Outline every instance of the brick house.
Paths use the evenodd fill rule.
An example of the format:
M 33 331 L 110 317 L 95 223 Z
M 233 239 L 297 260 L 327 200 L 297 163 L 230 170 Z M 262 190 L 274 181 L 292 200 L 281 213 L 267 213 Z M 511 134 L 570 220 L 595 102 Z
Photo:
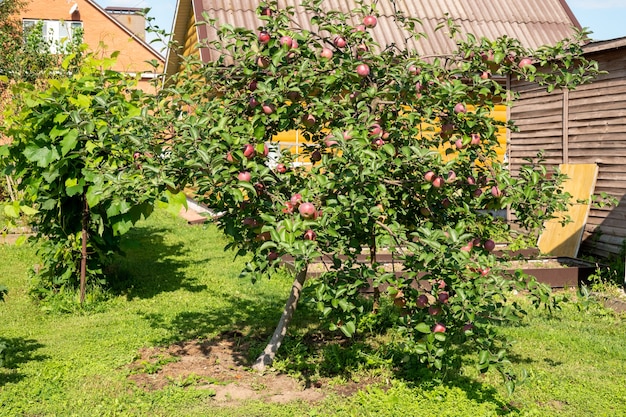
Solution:
M 150 82 L 163 73 L 165 58 L 145 41 L 145 17 L 140 13 L 141 9 L 134 8 L 114 7 L 104 9 L 92 0 L 28 0 L 25 6 L 18 16 L 22 21 L 25 28 L 31 27 L 41 21 L 43 25 L 44 36 L 52 43 L 52 52 L 54 52 L 54 44 L 69 39 L 77 29 L 82 29 L 84 41 L 92 51 L 97 51 L 109 55 L 115 51 L 119 51 L 117 62 L 113 69 L 118 71 L 141 75 L 140 87 L 148 91 L 152 88 Z M 154 61 L 159 65 L 155 68 L 147 62 Z

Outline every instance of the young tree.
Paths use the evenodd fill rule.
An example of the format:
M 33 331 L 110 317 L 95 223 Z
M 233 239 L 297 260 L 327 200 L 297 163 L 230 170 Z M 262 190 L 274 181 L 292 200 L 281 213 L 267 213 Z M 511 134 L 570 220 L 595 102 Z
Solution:
M 308 266 L 324 255 L 332 259 L 327 271 L 310 283 L 313 302 L 330 329 L 352 336 L 364 311 L 359 292 L 366 287 L 386 288 L 397 298 L 402 312 L 394 327 L 405 336 L 403 345 L 407 355 L 441 374 L 458 368 L 463 353 L 478 352 L 480 370 L 504 369 L 506 343 L 498 336 L 497 325 L 518 320 L 525 312 L 509 295 L 511 290 L 530 289 L 545 302 L 545 289 L 523 275 L 505 276 L 492 252 L 490 210 L 514 206 L 520 219 L 529 219 L 527 206 L 519 204 L 522 183 L 511 175 L 496 153 L 498 130 L 515 126 L 493 119 L 494 102 L 508 102 L 512 93 L 486 73 L 515 76 L 540 82 L 548 88 L 570 88 L 590 79 L 598 69 L 580 55 L 581 38 L 566 40 L 553 47 L 528 50 L 509 37 L 490 40 L 460 34 L 450 25 L 459 50 L 447 56 L 422 57 L 417 51 L 376 44 L 372 37 L 377 21 L 375 5 L 361 5 L 348 14 L 324 9 L 321 1 L 304 1 L 315 31 L 305 31 L 291 24 L 292 9 L 279 9 L 276 1 L 259 5 L 260 28 L 256 31 L 209 22 L 219 32 L 219 40 L 207 45 L 218 58 L 205 66 L 193 61 L 162 92 L 159 118 L 167 127 L 168 168 L 178 184 L 192 184 L 203 201 L 223 214 L 216 222 L 242 255 L 252 254 L 243 274 L 255 280 L 281 265 L 281 256 L 292 256 L 297 273 L 292 290 L 272 339 L 253 367 L 262 370 L 272 362 L 305 284 Z M 296 156 L 285 148 L 276 161 L 269 152 L 276 146 L 275 134 L 292 129 L 299 129 L 306 142 L 300 155 L 311 165 L 296 164 Z M 380 247 L 393 251 L 403 260 L 404 273 L 401 278 L 385 270 L 376 260 Z M 536 194 L 547 218 L 568 199 L 557 192 L 542 194 L 540 186 Z M 418 21 L 399 13 L 394 18 L 408 37 L 422 37 Z M 555 188 L 560 176 L 552 182 L 533 175 L 523 180 Z M 364 249 L 370 260 L 365 263 L 358 260 Z
M 144 151 L 152 130 L 144 92 L 137 87 L 137 80 L 126 75 L 109 69 L 116 57 L 97 59 L 92 53 L 86 54 L 84 45 L 79 51 L 66 55 L 60 69 L 64 76 L 46 80 L 44 88 L 38 89 L 31 83 L 18 83 L 13 90 L 15 100 L 6 115 L 3 132 L 12 139 L 10 143 L 0 149 L 0 155 L 7 174 L 13 175 L 23 196 L 22 200 L 6 207 L 4 211 L 15 216 L 22 210 L 34 215 L 35 225 L 41 243 L 39 251 L 43 261 L 37 275 L 42 296 L 67 288 L 74 289 L 80 282 L 80 301 L 84 302 L 87 278 L 94 284 L 105 275 L 103 270 L 113 253 L 119 252 L 119 239 L 136 221 L 150 213 L 157 199 L 172 197 L 171 193 L 162 194 L 168 182 L 160 173 L 157 161 L 161 156 Z

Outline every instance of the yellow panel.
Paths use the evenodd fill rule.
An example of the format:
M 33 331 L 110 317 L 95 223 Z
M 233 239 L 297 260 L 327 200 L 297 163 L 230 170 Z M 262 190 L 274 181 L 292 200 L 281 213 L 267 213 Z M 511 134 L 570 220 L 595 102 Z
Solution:
M 566 213 L 557 213 L 557 218 L 546 222 L 544 229 L 538 241 L 538 246 L 541 252 L 556 256 L 576 257 L 578 252 L 582 236 L 589 212 L 591 197 L 594 191 L 598 173 L 598 166 L 594 164 L 560 164 L 560 171 L 570 177 L 563 183 L 563 190 L 572 195 L 572 204 Z M 573 221 L 563 226 L 558 222 L 567 214 Z
M 286 132 L 280 132 L 273 137 L 273 140 L 279 143 L 282 149 L 285 145 L 289 145 L 291 152 L 295 154 L 299 154 L 301 145 L 308 142 L 295 130 L 291 130 Z M 497 134 L 499 145 L 496 149 L 499 162 L 503 162 L 506 151 L 506 129 L 504 128 L 499 129 Z M 506 105 L 499 104 L 495 106 L 491 116 L 494 120 L 501 121 L 506 121 Z M 454 154 L 445 156 L 445 149 L 450 146 L 444 146 L 440 151 L 444 158 L 444 161 L 448 161 L 454 158 Z M 299 160 L 297 161 L 307 163 L 311 161 Z M 428 125 L 424 125 L 424 129 L 428 128 Z

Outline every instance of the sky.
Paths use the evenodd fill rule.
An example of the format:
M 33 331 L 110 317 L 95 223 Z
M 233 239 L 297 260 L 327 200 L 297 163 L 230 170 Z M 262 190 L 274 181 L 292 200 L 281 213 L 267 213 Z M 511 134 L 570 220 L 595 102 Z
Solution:
M 567 0 L 568 4 L 581 25 L 590 29 L 594 33 L 590 36 L 595 40 L 601 40 L 612 39 L 626 36 L 626 0 Z M 96 0 L 101 7 L 116 6 L 151 8 L 149 16 L 156 18 L 154 22 L 161 29 L 171 33 L 177 0 Z M 156 50 L 161 49 L 156 44 Z
M 617 38 L 626 36 L 626 5 L 626 0 L 568 0 L 567 2 L 581 25 L 588 28 L 593 32 L 591 36 L 593 40 L 604 40 Z

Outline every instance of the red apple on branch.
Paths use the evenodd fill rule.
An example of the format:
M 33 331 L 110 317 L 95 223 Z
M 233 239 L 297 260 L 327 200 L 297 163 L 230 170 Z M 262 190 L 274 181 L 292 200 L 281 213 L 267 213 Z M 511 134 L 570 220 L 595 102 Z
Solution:
M 439 323 L 436 323 L 433 327 L 432 331 L 434 332 L 432 333 L 445 333 L 447 329 L 446 328 L 443 324 Z
M 366 64 L 359 64 L 356 69 L 357 74 L 362 77 L 367 77 L 370 73 L 370 69 L 368 65 Z
M 298 206 L 302 201 L 302 195 L 299 193 L 295 193 L 290 199 L 290 203 L 295 206 Z
M 444 183 L 444 179 L 442 177 L 438 176 L 434 178 L 432 182 L 433 187 L 437 188 L 441 188 L 442 187 Z
M 429 301 L 427 296 L 423 294 L 421 294 L 416 300 L 416 306 L 419 308 L 424 308 L 428 306 L 429 305 Z
M 273 114 L 275 110 L 275 106 L 273 104 L 269 103 L 263 103 L 262 106 L 262 111 L 267 115 Z
M 255 150 L 254 146 L 251 144 L 247 144 L 243 146 L 243 155 L 248 159 L 250 159 L 254 157 L 256 153 Z
M 283 213 L 288 214 L 292 214 L 294 210 L 295 206 L 291 201 L 287 201 L 286 203 L 285 201 L 285 206 L 282 210 Z
M 531 59 L 527 57 L 521 59 L 518 64 L 519 68 L 523 68 L 527 66 L 532 65 L 532 59 Z
M 265 232 L 260 233 L 255 237 L 255 241 L 265 242 L 271 240 L 271 235 L 269 231 L 265 231 Z
M 280 42 L 281 46 L 288 48 L 286 49 L 291 49 L 293 45 L 293 38 L 289 36 L 285 35 L 286 36 L 282 36 L 279 40 L 279 44 Z
M 302 202 L 298 208 L 300 214 L 303 218 L 308 219 L 313 219 L 316 215 L 316 209 L 314 205 L 312 203 L 308 202 Z
M 442 310 L 440 306 L 431 305 L 428 309 L 428 313 L 432 316 L 435 316 L 441 314 Z
M 370 136 L 376 137 L 381 135 L 383 131 L 381 127 L 377 122 L 370 127 L 369 132 Z
M 315 240 L 317 236 L 315 231 L 309 229 L 307 230 L 306 230 L 303 236 L 305 240 L 311 240 L 311 241 Z
M 311 153 L 310 160 L 314 163 L 320 161 L 322 158 L 321 152 L 320 151 L 316 149 Z
M 346 40 L 342 36 L 338 36 L 334 38 L 333 43 L 337 48 L 344 48 L 347 44 Z
M 259 56 L 258 58 L 257 56 L 256 62 L 257 66 L 263 69 L 268 68 L 270 64 L 270 61 L 268 57 L 264 56 Z
M 251 96 L 249 100 L 249 105 L 251 108 L 255 108 L 256 107 L 260 104 L 258 100 L 253 96 Z
M 271 38 L 269 33 L 265 31 L 261 31 L 258 35 L 258 39 L 259 43 L 263 44 L 267 44 L 270 40 Z
M 363 20 L 363 25 L 368 28 L 374 28 L 377 24 L 377 19 L 375 16 L 369 15 L 367 16 L 365 16 Z
M 259 224 L 258 220 L 255 219 L 250 217 L 246 217 L 242 222 L 242 223 L 245 227 L 252 228 L 250 229 L 259 227 L 260 224 Z
M 303 124 L 307 127 L 311 127 L 315 125 L 316 120 L 315 116 L 311 114 L 308 114 L 304 116 L 302 120 Z
M 250 182 L 251 178 L 251 173 L 247 171 L 243 171 L 238 174 L 238 180 L 244 182 Z
M 408 66 L 408 72 L 412 75 L 419 75 L 421 71 L 416 65 L 412 64 Z M 421 87 L 421 84 L 420 85 Z
M 320 51 L 320 56 L 325 59 L 329 59 L 328 60 L 332 59 L 333 55 L 333 51 L 331 49 L 327 48 L 323 48 L 321 52 Z
M 324 140 L 325 145 L 328 147 L 335 146 L 333 145 L 338 145 L 338 142 L 335 140 L 333 135 L 327 135 Z

